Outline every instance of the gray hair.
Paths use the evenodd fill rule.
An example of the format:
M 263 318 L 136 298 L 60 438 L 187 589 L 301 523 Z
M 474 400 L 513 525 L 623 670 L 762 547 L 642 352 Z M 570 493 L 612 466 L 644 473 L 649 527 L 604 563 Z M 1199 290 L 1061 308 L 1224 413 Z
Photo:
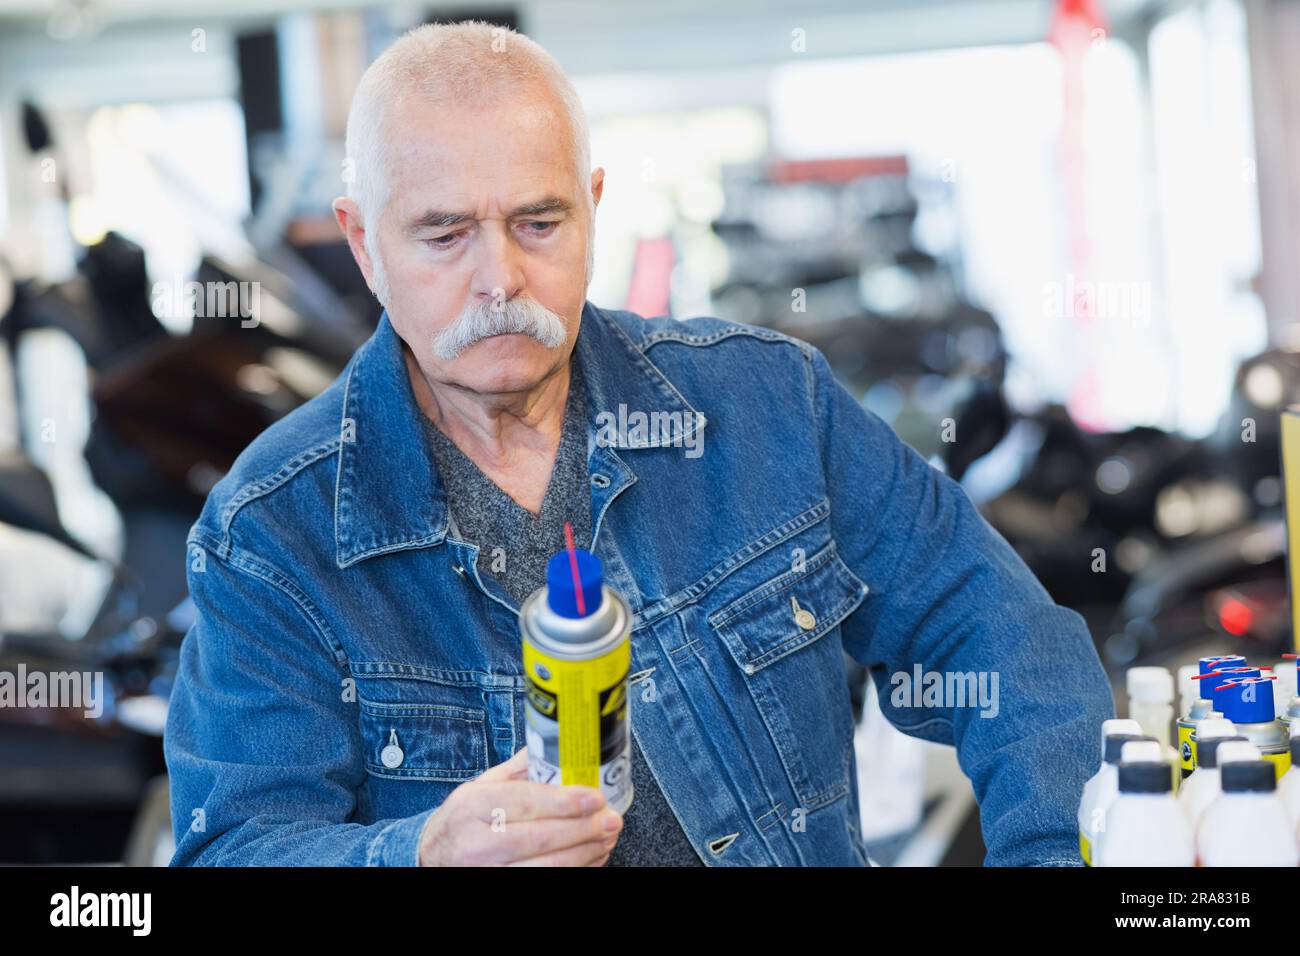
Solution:
M 385 126 L 388 107 L 404 95 L 413 95 L 435 105 L 450 102 L 484 106 L 507 100 L 540 83 L 561 101 L 568 121 L 566 130 L 577 164 L 579 200 L 590 209 L 590 142 L 585 112 L 574 88 L 552 56 L 531 39 L 508 28 L 476 19 L 452 24 L 430 24 L 411 29 L 380 55 L 363 74 L 350 108 L 346 132 L 346 153 L 351 162 L 351 175 L 345 177 L 347 196 L 357 202 L 365 228 L 365 245 L 375 268 L 376 296 L 386 306 L 387 284 L 378 255 L 375 228 L 389 197 Z

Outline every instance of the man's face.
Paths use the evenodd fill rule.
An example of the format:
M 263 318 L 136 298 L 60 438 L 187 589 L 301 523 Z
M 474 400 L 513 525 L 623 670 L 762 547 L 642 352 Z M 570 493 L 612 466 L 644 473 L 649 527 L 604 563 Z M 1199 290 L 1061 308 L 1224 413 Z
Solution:
M 566 142 L 560 104 L 544 92 L 516 98 L 486 110 L 430 105 L 409 97 L 394 107 L 388 122 L 389 201 L 377 225 L 377 243 L 389 292 L 387 314 L 428 379 L 485 394 L 528 390 L 567 360 L 575 340 L 588 285 L 592 228 L 578 184 L 577 162 Z M 493 334 L 458 349 L 439 333 L 451 327 L 460 332 L 473 326 L 456 325 L 477 310 L 479 319 L 501 319 L 499 310 L 529 300 L 563 320 L 552 328 L 551 346 L 526 333 Z M 373 268 L 359 245 L 360 235 L 345 222 L 353 250 L 373 287 Z M 599 199 L 603 170 L 592 176 L 592 208 Z

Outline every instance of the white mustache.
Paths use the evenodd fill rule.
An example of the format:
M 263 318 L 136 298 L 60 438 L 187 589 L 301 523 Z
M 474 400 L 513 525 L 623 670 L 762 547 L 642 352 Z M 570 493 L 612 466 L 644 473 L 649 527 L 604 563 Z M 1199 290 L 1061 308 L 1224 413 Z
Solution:
M 434 336 L 432 348 L 435 355 L 442 360 L 453 360 L 465 349 L 482 339 L 501 334 L 520 333 L 529 335 L 548 348 L 558 348 L 567 342 L 567 329 L 563 319 L 531 298 L 507 300 L 499 306 L 495 301 L 485 301 L 468 307 L 449 325 Z

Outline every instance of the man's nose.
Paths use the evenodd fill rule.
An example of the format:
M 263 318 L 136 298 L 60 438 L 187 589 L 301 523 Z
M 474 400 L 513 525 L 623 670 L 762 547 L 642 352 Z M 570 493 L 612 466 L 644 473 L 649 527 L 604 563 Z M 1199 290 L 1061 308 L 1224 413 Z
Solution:
M 475 271 L 472 282 L 472 291 L 476 294 L 507 300 L 512 299 L 524 286 L 523 270 L 519 258 L 521 252 L 512 240 L 506 227 L 498 223 L 492 223 L 489 228 L 481 229 L 481 240 L 476 251 Z

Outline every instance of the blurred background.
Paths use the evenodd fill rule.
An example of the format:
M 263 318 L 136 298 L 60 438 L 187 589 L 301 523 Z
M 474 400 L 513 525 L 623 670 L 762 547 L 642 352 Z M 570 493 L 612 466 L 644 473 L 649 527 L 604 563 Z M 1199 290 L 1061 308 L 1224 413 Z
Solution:
M 106 679 L 101 715 L 56 707 L 0 707 L 0 863 L 165 864 L 171 851 L 161 733 L 180 640 L 193 616 L 185 595 L 185 536 L 208 490 L 259 431 L 327 386 L 379 316 L 328 208 L 343 191 L 345 117 L 359 74 L 388 43 L 417 23 L 478 18 L 520 29 L 548 48 L 572 78 L 589 112 L 595 164 L 607 169 L 590 300 L 651 315 L 713 315 L 782 329 L 823 349 L 843 383 L 966 490 L 1058 601 L 1082 613 L 1115 680 L 1131 665 L 1185 662 L 1205 651 L 1275 657 L 1289 647 L 1278 410 L 1300 397 L 1300 1 L 1284 0 L 766 0 L 369 4 L 312 0 L 0 0 L 0 670 L 97 671 Z M 950 750 L 904 737 L 885 722 L 855 671 L 864 831 L 877 862 L 899 865 L 979 864 L 983 855 L 974 800 Z

